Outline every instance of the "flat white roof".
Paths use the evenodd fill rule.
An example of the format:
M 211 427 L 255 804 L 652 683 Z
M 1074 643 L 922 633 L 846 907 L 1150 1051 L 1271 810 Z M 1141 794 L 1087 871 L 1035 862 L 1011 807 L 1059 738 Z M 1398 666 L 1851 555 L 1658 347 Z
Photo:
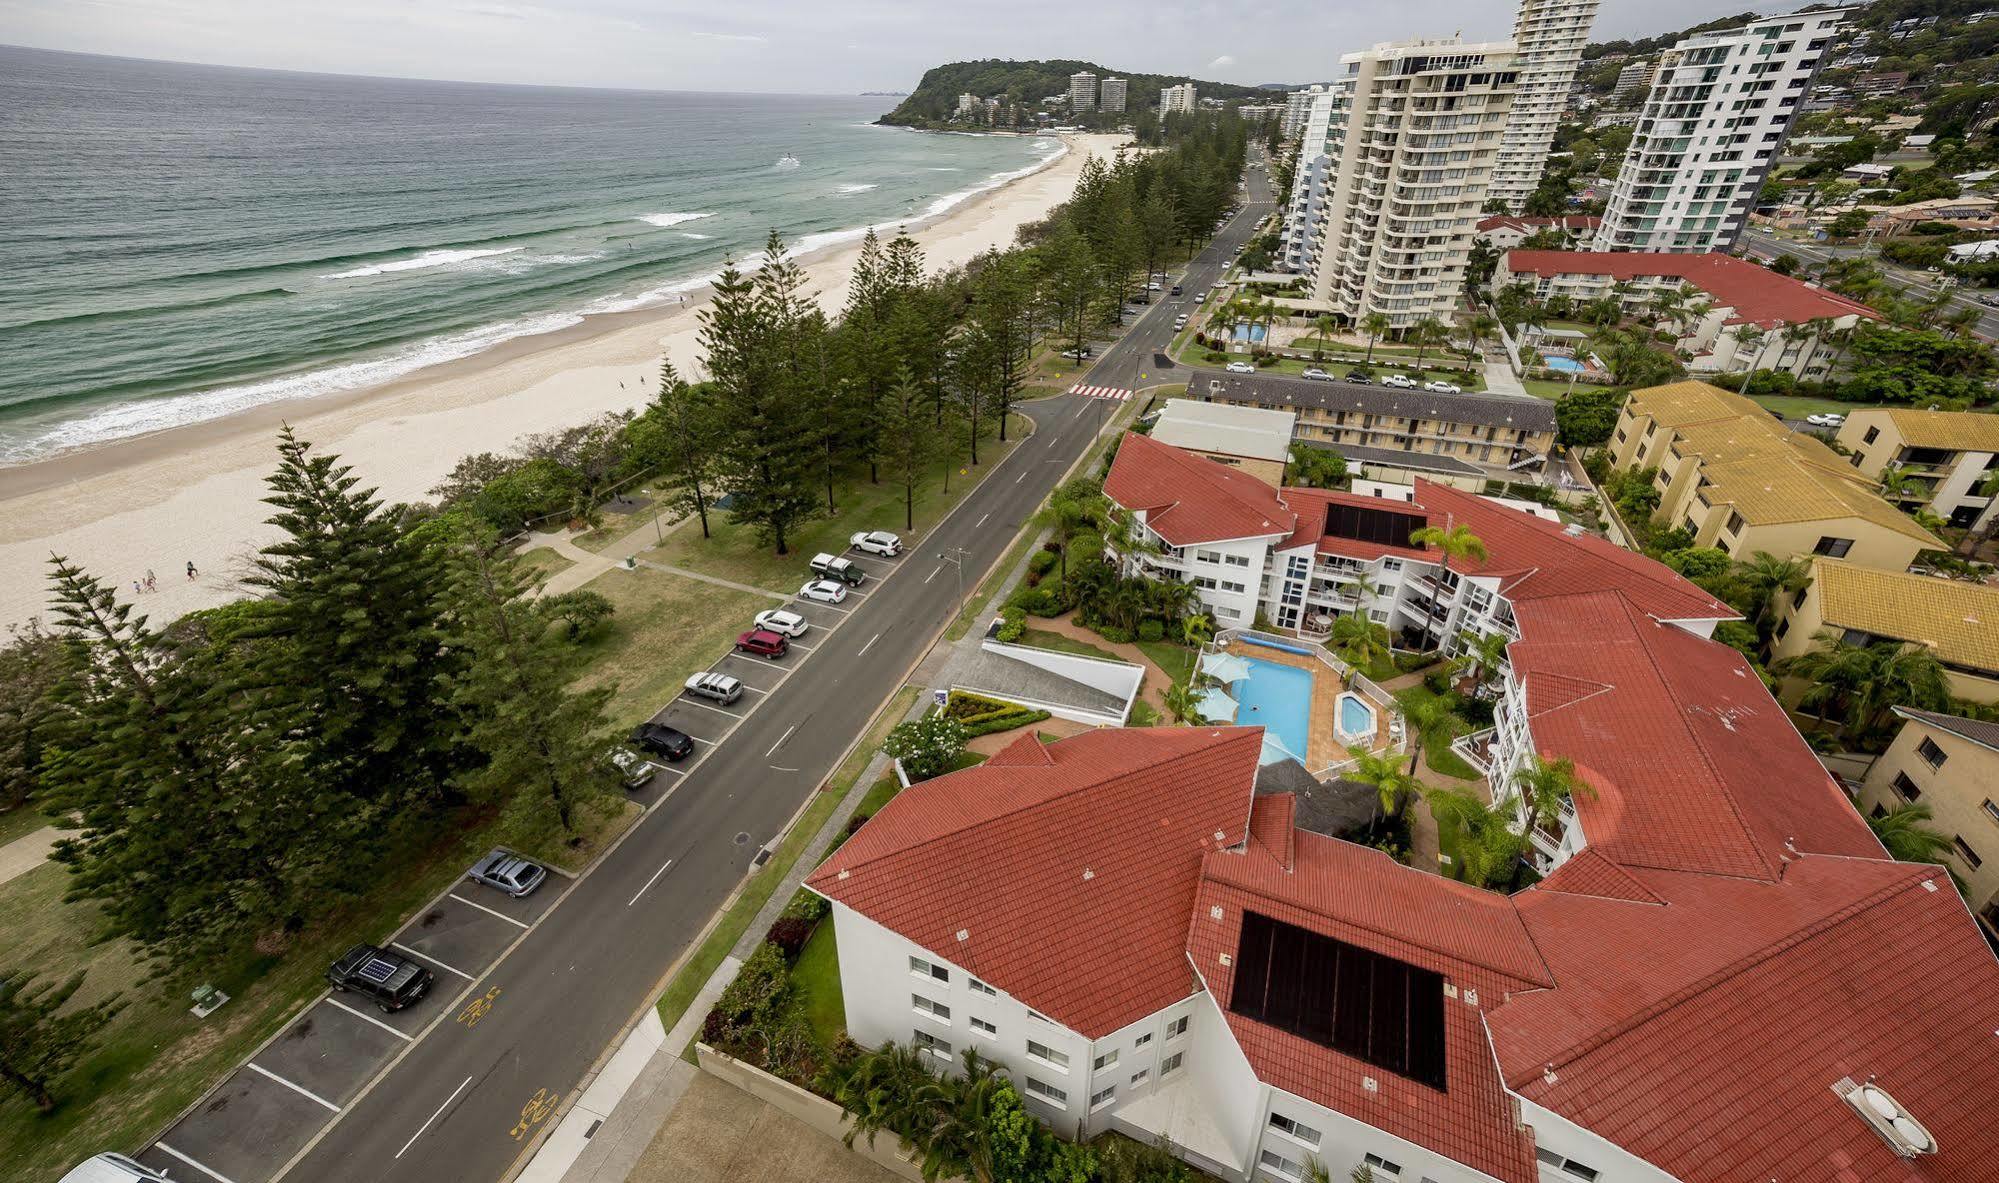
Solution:
M 1182 449 L 1281 462 L 1287 460 L 1296 416 L 1291 412 L 1227 405 L 1180 398 L 1167 400 L 1150 435 L 1157 441 Z

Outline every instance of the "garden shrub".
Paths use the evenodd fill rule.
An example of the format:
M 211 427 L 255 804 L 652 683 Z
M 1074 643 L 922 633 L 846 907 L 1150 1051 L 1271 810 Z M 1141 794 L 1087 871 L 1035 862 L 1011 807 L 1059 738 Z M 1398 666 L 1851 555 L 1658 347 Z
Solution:
M 723 1017 L 729 1027 L 740 1028 L 779 1009 L 789 993 L 789 966 L 779 947 L 770 943 L 762 943 L 743 963 L 736 976 L 717 1001 L 714 1011 Z
M 1121 627 L 1107 625 L 1096 630 L 1105 641 L 1115 644 L 1130 644 L 1134 639 L 1133 634 L 1128 630 Z
M 1029 572 L 1036 575 L 1044 575 L 1056 567 L 1059 560 L 1058 553 L 1045 549 L 1033 554 L 1029 560 L 1028 567 Z
M 1165 623 L 1157 618 L 1149 618 L 1141 622 L 1137 635 L 1139 640 L 1149 642 L 1164 640 L 1165 630 Z
M 1018 708 L 1001 714 L 986 717 L 975 722 L 969 722 L 964 725 L 968 737 L 976 737 L 1014 729 L 1047 720 L 1051 717 L 1049 711 Z
M 801 888 L 796 893 L 783 912 L 784 917 L 800 919 L 815 923 L 830 913 L 830 904 L 821 896 L 813 892 Z
M 1017 607 L 1010 606 L 1003 609 L 1000 619 L 1000 624 L 995 634 L 995 639 L 1003 643 L 1016 643 L 1023 637 L 1026 630 L 1024 611 Z
M 768 929 L 765 938 L 766 943 L 779 949 L 788 963 L 794 963 L 816 926 L 816 922 L 781 915 Z

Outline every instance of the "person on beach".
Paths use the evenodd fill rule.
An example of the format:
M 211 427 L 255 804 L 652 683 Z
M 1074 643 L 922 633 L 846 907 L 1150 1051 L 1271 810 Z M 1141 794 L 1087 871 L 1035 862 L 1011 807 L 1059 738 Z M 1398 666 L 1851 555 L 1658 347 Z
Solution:
M 193 581 L 197 578 L 198 572 L 194 563 L 191 560 L 186 563 L 186 576 L 189 581 Z
M 135 595 L 140 595 L 144 594 L 144 589 L 140 580 L 134 579 L 133 584 Z
M 144 581 L 146 590 L 149 593 L 157 591 L 157 581 L 155 573 L 152 569 L 148 569 L 146 573 Z

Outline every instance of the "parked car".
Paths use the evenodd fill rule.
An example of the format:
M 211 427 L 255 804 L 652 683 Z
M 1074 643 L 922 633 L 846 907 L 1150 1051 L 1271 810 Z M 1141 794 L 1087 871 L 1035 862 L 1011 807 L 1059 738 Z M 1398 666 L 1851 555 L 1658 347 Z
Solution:
M 823 577 L 858 587 L 866 578 L 865 572 L 850 560 L 823 552 L 814 556 L 809 565 L 812 571 Z
M 369 997 L 383 1013 L 394 1013 L 418 1002 L 428 993 L 434 982 L 434 972 L 413 960 L 394 952 L 363 943 L 355 945 L 329 968 L 326 978 L 337 991 L 359 993 Z
M 1092 355 L 1092 350 L 1087 345 L 1079 348 L 1066 349 L 1061 352 L 1061 356 L 1068 359 L 1080 361 L 1089 359 Z
M 639 725 L 631 734 L 629 742 L 643 750 L 671 761 L 678 761 L 692 754 L 694 745 L 691 737 L 675 728 L 656 722 L 648 722 Z
M 1409 389 L 1416 389 L 1419 384 L 1414 378 L 1401 374 L 1387 374 L 1380 379 L 1380 384 L 1390 387 Z
M 1159 291 L 1163 289 L 1163 285 L 1159 282 L 1153 281 L 1147 284 L 1147 289 L 1150 291 Z
M 805 618 L 796 613 L 780 609 L 770 609 L 757 614 L 754 620 L 756 627 L 781 634 L 791 638 L 797 638 L 808 631 L 809 623 Z
M 1234 361 L 1227 364 L 1225 368 L 1227 372 L 1237 374 L 1256 374 L 1256 367 L 1248 362 Z
M 735 643 L 735 649 L 744 654 L 764 657 L 773 660 L 787 655 L 789 644 L 787 637 L 773 631 L 754 629 L 739 635 Z
M 1435 393 L 1447 393 L 1451 394 L 1462 393 L 1462 389 L 1459 385 L 1439 380 L 1427 382 L 1423 386 L 1424 390 Z
M 62 1177 L 59 1183 L 175 1183 L 165 1174 L 157 1172 L 122 1154 L 107 1152 L 95 1155 L 74 1167 Z
M 1836 428 L 1844 425 L 1845 419 L 1844 414 L 1822 412 L 1806 415 L 1806 423 L 1811 426 Z
M 479 860 L 467 873 L 468 879 L 503 892 L 511 897 L 520 898 L 532 894 L 545 881 L 548 872 L 545 867 L 507 851 L 496 849 Z
M 1332 375 L 1321 368 L 1314 367 L 1305 369 L 1300 376 L 1308 380 L 1329 381 L 1333 380 Z
M 850 546 L 854 549 L 885 557 L 894 557 L 902 551 L 904 545 L 898 535 L 887 531 L 873 531 L 869 532 L 856 533 L 850 537 Z
M 656 767 L 641 754 L 628 747 L 616 746 L 609 750 L 603 758 L 603 765 L 617 781 L 620 787 L 627 791 L 638 789 L 651 782 L 656 774 Z
M 847 596 L 847 586 L 836 580 L 811 580 L 801 588 L 799 594 L 803 598 L 823 603 L 834 604 L 841 603 Z
M 743 691 L 742 683 L 734 677 L 713 672 L 701 672 L 689 676 L 684 684 L 685 693 L 695 697 L 706 698 L 724 705 L 734 704 L 741 696 Z
M 1371 384 L 1373 380 L 1371 374 L 1364 370 L 1356 369 L 1348 372 L 1344 377 L 1344 381 L 1351 383 L 1364 385 Z
M 1977 302 L 1988 307 L 1999 308 L 1999 295 L 1984 295 L 1977 298 Z

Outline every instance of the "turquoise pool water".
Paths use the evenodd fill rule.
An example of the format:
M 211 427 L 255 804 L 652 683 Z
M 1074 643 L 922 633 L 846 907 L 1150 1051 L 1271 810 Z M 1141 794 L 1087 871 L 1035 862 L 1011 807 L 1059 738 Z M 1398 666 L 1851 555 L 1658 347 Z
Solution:
M 1376 715 L 1373 707 L 1354 693 L 1344 693 L 1338 700 L 1337 730 L 1342 741 L 1350 743 L 1372 741 L 1376 726 Z
M 1240 705 L 1235 722 L 1245 725 L 1260 725 L 1266 729 L 1261 757 L 1261 763 L 1273 763 L 1290 757 L 1305 763 L 1313 674 L 1303 669 L 1253 658 L 1245 658 L 1251 668 L 1249 675 L 1233 684 L 1230 690 Z
M 1542 360 L 1546 368 L 1565 373 L 1582 372 L 1586 367 L 1581 363 L 1572 358 L 1557 356 L 1547 356 Z

